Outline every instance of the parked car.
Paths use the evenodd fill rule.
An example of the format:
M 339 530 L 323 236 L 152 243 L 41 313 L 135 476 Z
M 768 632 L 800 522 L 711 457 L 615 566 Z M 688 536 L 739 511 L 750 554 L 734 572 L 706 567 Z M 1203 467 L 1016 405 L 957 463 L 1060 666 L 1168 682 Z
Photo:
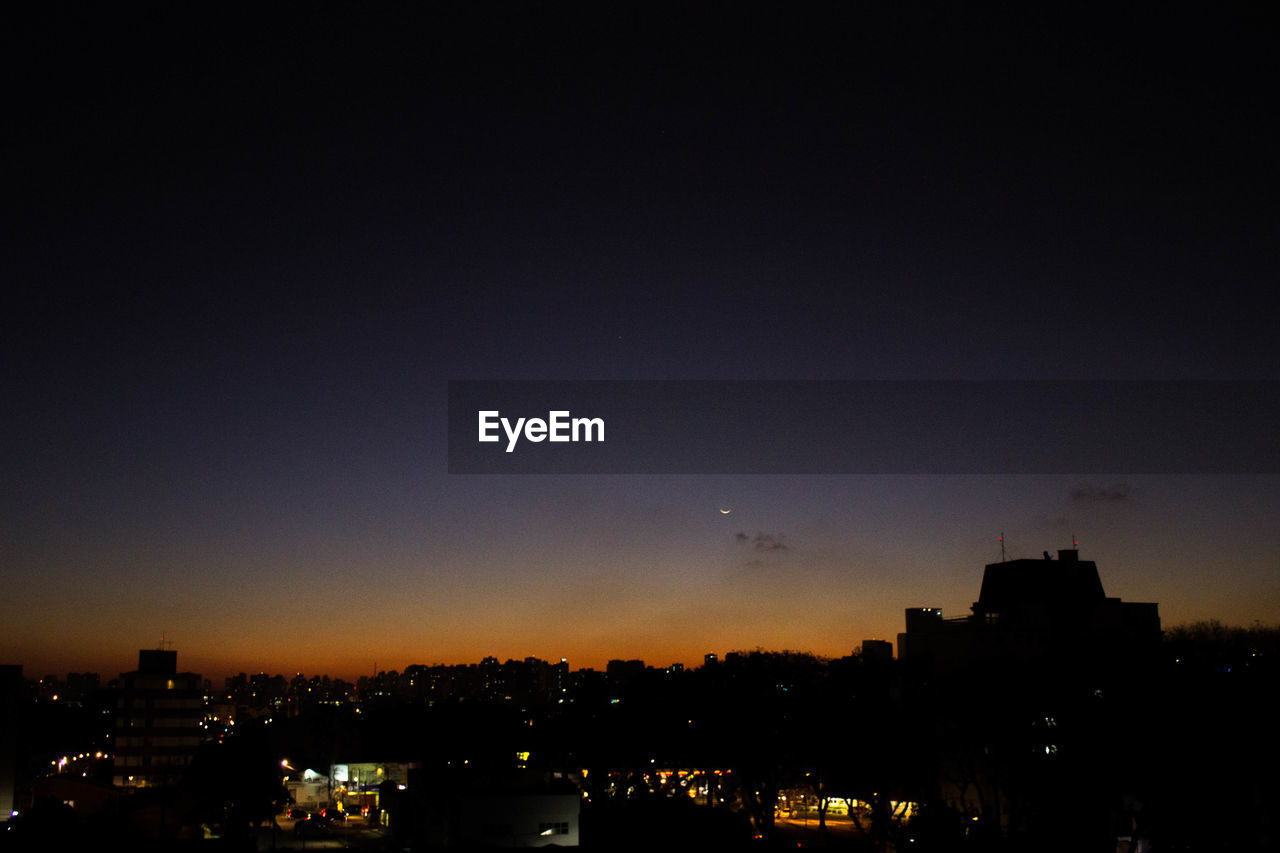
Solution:
M 303 838 L 315 838 L 327 836 L 330 830 L 327 822 L 313 817 L 309 816 L 298 821 L 295 825 L 294 830 L 296 834 Z

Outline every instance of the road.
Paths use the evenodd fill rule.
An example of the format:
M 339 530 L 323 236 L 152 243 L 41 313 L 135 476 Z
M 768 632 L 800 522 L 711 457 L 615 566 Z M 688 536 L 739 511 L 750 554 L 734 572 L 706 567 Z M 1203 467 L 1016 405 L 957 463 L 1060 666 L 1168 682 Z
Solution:
M 389 835 L 385 827 L 376 825 L 368 827 L 361 818 L 352 818 L 342 824 L 332 824 L 321 837 L 299 835 L 295 830 L 296 821 L 285 818 L 277 818 L 278 831 L 273 832 L 268 828 L 259 833 L 257 840 L 258 851 L 283 850 L 365 849 L 378 849 L 387 846 Z

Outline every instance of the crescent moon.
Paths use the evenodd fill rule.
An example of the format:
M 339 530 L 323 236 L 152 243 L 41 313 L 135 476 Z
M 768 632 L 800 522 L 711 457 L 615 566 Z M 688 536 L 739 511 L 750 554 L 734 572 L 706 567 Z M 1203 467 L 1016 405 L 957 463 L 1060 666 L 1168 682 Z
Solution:
M 720 508 L 719 510 L 720 514 L 724 515 L 728 515 L 732 512 L 732 508 Z

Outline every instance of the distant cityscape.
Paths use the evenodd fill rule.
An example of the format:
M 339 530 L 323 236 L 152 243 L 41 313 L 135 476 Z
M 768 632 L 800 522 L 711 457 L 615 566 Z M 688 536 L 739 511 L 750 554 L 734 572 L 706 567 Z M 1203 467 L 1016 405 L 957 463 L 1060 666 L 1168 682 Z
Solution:
M 935 607 L 910 607 L 897 643 L 870 639 L 841 659 L 762 649 L 707 653 L 700 668 L 612 659 L 603 671 L 530 657 L 455 665 L 414 665 L 346 681 L 324 675 L 235 674 L 220 683 L 180 669 L 176 649 L 141 649 L 136 668 L 106 682 L 95 672 L 27 679 L 18 663 L 1 668 L 0 806 L 9 817 L 2 843 L 20 849 L 114 837 L 138 845 L 176 843 L 286 847 L 324 842 L 376 849 L 559 846 L 638 849 L 662 840 L 727 846 L 819 844 L 869 850 L 1049 849 L 1165 850 L 1175 839 L 1261 850 L 1274 839 L 1269 822 L 1235 803 L 1268 801 L 1276 792 L 1275 776 L 1251 759 L 1277 746 L 1266 709 L 1275 710 L 1278 629 L 1201 624 L 1162 631 L 1157 605 L 1106 597 L 1097 565 L 1072 550 L 987 565 L 970 613 L 948 617 Z M 1190 785 L 1202 806 L 1195 817 L 1178 810 Z M 1232 781 L 1223 790 L 1197 782 L 1226 773 Z

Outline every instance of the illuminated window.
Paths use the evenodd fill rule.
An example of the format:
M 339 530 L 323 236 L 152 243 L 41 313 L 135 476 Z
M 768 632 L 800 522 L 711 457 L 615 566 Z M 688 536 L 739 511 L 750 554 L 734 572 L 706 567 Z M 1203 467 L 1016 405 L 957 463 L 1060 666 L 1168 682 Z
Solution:
M 559 822 L 557 823 L 539 823 L 539 836 L 567 835 L 569 831 L 567 822 Z

